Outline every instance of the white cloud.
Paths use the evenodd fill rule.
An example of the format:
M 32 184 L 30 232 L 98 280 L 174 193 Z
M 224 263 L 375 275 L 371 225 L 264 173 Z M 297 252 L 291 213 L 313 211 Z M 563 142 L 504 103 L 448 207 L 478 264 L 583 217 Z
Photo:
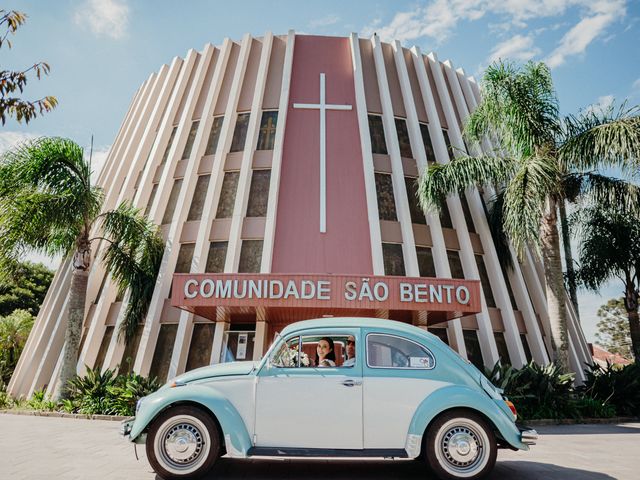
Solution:
M 90 29 L 97 36 L 106 36 L 115 39 L 121 39 L 126 35 L 129 19 L 130 8 L 125 0 L 86 0 L 77 10 L 74 16 L 75 23 L 81 27 Z
M 585 113 L 589 113 L 593 112 L 598 113 L 607 111 L 614 103 L 615 99 L 613 95 L 609 94 L 609 95 L 600 96 L 595 103 L 592 104 L 585 108 Z
M 93 154 L 91 156 L 91 168 L 92 170 L 91 179 L 94 184 L 97 182 L 98 177 L 105 165 L 109 151 L 110 151 L 110 147 L 94 149 Z M 85 147 L 85 156 L 88 162 L 89 158 L 89 149 Z
M 633 90 L 640 90 L 640 78 L 639 78 L 633 82 L 632 87 Z
M 0 154 L 1 154 L 27 141 L 32 140 L 39 137 L 40 135 L 30 133 L 15 131 L 2 131 L 0 134 Z
M 495 46 L 491 53 L 489 60 L 490 63 L 500 59 L 509 59 L 521 61 L 527 61 L 535 57 L 541 53 L 540 49 L 536 47 L 532 36 L 515 35 L 515 36 Z
M 330 14 L 323 17 L 313 20 L 309 22 L 309 28 L 319 28 L 328 26 L 336 24 L 340 21 L 340 17 L 334 14 Z

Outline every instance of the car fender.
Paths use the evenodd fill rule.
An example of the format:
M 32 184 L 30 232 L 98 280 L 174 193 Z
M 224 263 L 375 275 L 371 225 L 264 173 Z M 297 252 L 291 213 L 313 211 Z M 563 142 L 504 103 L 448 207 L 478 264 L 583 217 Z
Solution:
M 528 446 L 521 442 L 520 432 L 512 419 L 499 407 L 495 401 L 482 392 L 474 390 L 467 386 L 451 385 L 440 389 L 434 392 L 422 401 L 415 413 L 409 427 L 407 446 L 412 446 L 413 451 L 420 446 L 419 442 L 432 420 L 444 411 L 455 408 L 466 408 L 477 411 L 487 417 L 493 424 L 502 438 L 514 448 L 522 450 L 529 450 Z
M 218 421 L 224 437 L 227 453 L 233 457 L 244 457 L 251 446 L 251 440 L 243 420 L 237 410 L 221 392 L 214 387 L 195 384 L 171 388 L 165 388 L 149 396 L 145 397 L 135 418 L 129 437 L 131 441 L 135 441 L 149 425 L 158 414 L 173 404 L 184 403 L 198 404 L 212 413 Z

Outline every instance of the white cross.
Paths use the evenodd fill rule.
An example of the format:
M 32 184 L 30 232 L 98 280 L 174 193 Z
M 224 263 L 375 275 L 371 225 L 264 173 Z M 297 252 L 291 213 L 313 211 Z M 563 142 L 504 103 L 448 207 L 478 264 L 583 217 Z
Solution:
M 352 110 L 352 105 L 338 105 L 326 104 L 325 85 L 325 74 L 320 72 L 320 104 L 308 104 L 294 103 L 292 108 L 309 109 L 316 109 L 320 110 L 320 233 L 326 233 L 326 110 Z

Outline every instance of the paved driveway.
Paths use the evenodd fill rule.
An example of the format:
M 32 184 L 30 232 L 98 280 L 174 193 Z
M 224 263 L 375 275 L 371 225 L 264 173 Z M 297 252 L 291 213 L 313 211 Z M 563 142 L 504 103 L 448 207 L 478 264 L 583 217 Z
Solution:
M 118 422 L 83 420 L 0 414 L 0 479 L 45 479 L 49 480 L 96 479 L 156 479 L 146 460 L 143 448 L 138 448 L 140 460 L 136 461 L 132 445 L 118 438 Z M 640 476 L 640 422 L 616 425 L 585 425 L 540 427 L 541 438 L 530 452 L 499 451 L 497 465 L 490 479 L 547 480 L 589 479 L 598 480 L 610 479 L 637 480 Z M 379 479 L 432 479 L 419 462 L 403 460 L 333 460 L 254 459 L 247 461 L 222 458 L 209 479 L 304 479 L 333 480 L 356 478 Z

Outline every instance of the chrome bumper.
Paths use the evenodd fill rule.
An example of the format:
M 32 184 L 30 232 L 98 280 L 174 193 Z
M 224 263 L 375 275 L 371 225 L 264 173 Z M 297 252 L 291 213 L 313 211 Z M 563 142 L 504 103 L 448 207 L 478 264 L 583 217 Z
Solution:
M 131 432 L 133 424 L 135 420 L 135 417 L 131 417 L 122 421 L 120 427 L 120 435 L 124 437 L 128 440 L 129 440 L 129 435 Z
M 528 427 L 519 427 L 521 438 L 521 442 L 526 445 L 535 445 L 538 439 L 538 434 L 536 430 Z

